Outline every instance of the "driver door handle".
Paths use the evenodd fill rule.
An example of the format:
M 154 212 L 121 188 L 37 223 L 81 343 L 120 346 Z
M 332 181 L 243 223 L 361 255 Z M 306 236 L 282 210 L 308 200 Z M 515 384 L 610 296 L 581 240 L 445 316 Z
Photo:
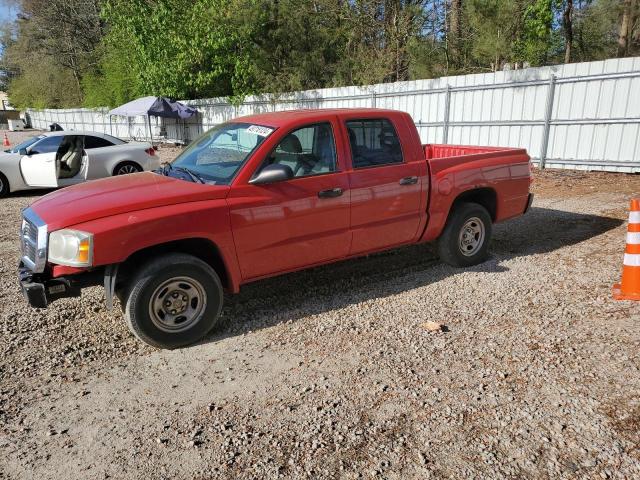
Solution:
M 343 190 L 340 188 L 334 188 L 332 189 L 320 191 L 318 193 L 318 197 L 321 198 L 333 198 L 341 196 L 343 194 Z
M 406 177 L 402 178 L 399 182 L 400 185 L 410 185 L 417 184 L 418 182 L 418 177 L 416 176 L 409 176 L 411 177 Z

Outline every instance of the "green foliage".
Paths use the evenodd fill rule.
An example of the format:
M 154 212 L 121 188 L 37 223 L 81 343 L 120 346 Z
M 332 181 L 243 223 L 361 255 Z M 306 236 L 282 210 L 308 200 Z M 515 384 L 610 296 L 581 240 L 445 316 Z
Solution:
M 119 54 L 128 56 L 127 61 L 131 68 L 130 75 L 139 81 L 139 89 L 149 95 L 160 95 L 177 98 L 193 98 L 224 95 L 229 93 L 242 94 L 251 89 L 251 79 L 252 63 L 249 56 L 248 37 L 250 31 L 235 24 L 234 11 L 234 2 L 219 0 L 202 0 L 195 2 L 188 0 L 107 0 L 104 5 L 103 14 L 110 26 L 109 36 L 116 39 L 127 39 L 126 43 L 118 41 L 107 44 L 114 48 L 113 54 L 121 47 Z
M 515 53 L 521 61 L 526 61 L 534 66 L 541 65 L 545 63 L 550 52 L 550 44 L 552 26 L 554 11 L 552 1 L 558 3 L 557 0 L 535 0 L 526 7 L 524 12 L 522 26 L 522 31 L 515 47 Z
M 563 62 L 566 54 L 573 62 L 607 58 L 617 54 L 623 0 L 573 0 L 573 9 L 566 0 L 118 0 L 14 0 L 21 5 L 22 17 L 0 35 L 2 66 L 0 82 L 8 85 L 11 101 L 18 106 L 57 107 L 77 105 L 94 106 L 114 106 L 144 95 L 162 95 L 180 99 L 226 96 L 236 105 L 248 94 L 273 93 L 347 85 L 368 84 L 502 69 L 505 63 L 540 65 Z M 632 54 L 640 52 L 640 0 L 631 0 L 629 44 L 623 51 Z

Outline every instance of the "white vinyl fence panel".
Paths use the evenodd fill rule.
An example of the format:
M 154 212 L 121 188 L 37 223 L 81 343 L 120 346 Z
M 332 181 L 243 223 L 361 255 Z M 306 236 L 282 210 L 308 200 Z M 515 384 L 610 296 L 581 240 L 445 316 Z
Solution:
M 200 110 L 198 117 L 185 122 L 151 118 L 153 134 L 164 138 L 188 142 L 213 126 L 241 115 L 301 108 L 337 108 L 372 107 L 402 110 L 412 115 L 424 143 L 443 143 L 522 147 L 527 149 L 535 163 L 555 168 L 640 172 L 640 57 L 565 65 L 383 84 L 360 87 L 343 87 L 296 92 L 279 96 L 268 95 L 247 97 L 241 105 L 234 106 L 224 98 L 184 101 Z M 54 121 L 66 129 L 100 131 L 126 138 L 144 138 L 149 135 L 144 118 L 109 117 L 106 109 L 77 109 L 28 111 L 33 127 L 46 129 Z

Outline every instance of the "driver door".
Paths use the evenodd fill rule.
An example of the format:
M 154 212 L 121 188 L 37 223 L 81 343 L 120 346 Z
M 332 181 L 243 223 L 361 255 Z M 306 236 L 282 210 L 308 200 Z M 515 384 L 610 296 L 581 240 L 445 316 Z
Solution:
M 20 161 L 20 169 L 25 182 L 28 186 L 41 187 L 57 187 L 58 185 L 56 162 L 56 155 L 63 138 L 62 136 L 48 136 L 37 142 L 29 148 L 27 154 L 22 157 Z

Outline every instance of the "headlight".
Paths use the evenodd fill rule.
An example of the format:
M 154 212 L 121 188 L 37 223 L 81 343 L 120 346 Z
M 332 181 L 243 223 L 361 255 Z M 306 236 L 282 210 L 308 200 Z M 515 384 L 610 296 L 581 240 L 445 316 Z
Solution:
M 89 233 L 76 230 L 66 229 L 51 232 L 49 239 L 48 260 L 53 263 L 76 267 L 91 266 L 93 254 L 93 236 Z

